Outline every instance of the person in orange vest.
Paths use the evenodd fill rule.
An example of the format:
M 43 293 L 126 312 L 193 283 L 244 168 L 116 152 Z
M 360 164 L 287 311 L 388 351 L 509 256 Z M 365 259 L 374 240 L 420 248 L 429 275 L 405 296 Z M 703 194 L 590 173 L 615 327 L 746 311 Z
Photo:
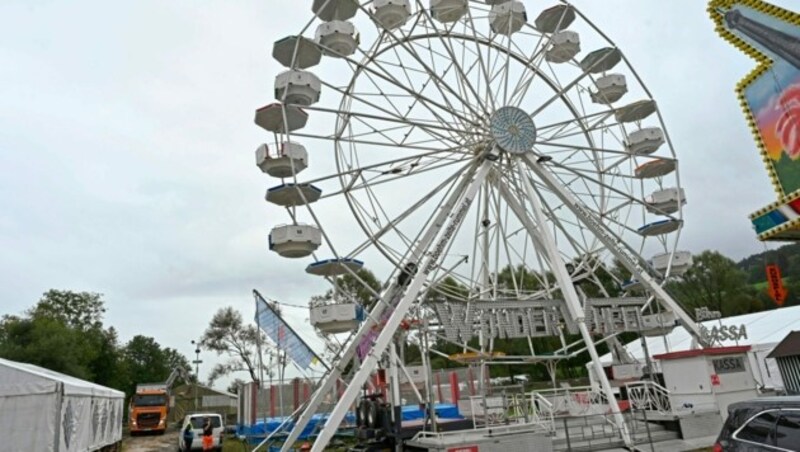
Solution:
M 210 418 L 206 416 L 202 429 L 202 443 L 203 451 L 209 451 L 213 449 L 213 427 Z

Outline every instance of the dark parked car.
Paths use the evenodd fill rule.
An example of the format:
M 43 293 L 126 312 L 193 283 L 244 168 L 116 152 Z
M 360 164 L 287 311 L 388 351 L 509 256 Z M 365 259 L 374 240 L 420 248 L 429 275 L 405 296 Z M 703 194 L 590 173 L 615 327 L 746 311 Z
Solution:
M 800 396 L 789 396 L 787 397 L 772 397 L 755 399 L 733 404 L 728 407 L 728 417 L 713 448 L 713 452 L 768 451 L 800 451 Z

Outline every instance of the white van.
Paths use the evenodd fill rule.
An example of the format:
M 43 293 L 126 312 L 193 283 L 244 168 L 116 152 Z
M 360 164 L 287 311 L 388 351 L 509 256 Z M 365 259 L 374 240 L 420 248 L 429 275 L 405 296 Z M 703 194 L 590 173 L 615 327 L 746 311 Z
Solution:
M 215 451 L 221 451 L 224 432 L 224 425 L 221 415 L 213 413 L 197 413 L 187 415 L 181 423 L 181 427 L 178 439 L 178 447 L 180 451 L 195 450 L 202 450 L 202 441 L 203 425 L 207 417 L 210 421 L 213 428 L 213 447 Z M 191 425 L 193 434 L 192 441 L 188 448 L 184 441 L 184 435 L 187 425 Z

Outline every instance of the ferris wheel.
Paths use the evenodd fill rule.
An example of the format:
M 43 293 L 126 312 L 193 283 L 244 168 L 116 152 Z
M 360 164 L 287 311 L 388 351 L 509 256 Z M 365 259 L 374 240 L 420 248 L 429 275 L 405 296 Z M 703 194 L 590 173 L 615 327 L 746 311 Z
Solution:
M 256 152 L 257 165 L 274 180 L 265 200 L 287 210 L 287 224 L 274 226 L 269 235 L 269 249 L 287 259 L 309 258 L 306 272 L 332 280 L 366 266 L 390 273 L 387 286 L 373 294 L 378 301 L 363 324 L 342 347 L 341 360 L 348 361 L 367 343 L 361 366 L 328 422 L 336 422 L 353 402 L 363 381 L 390 345 L 393 334 L 409 311 L 437 295 L 455 302 L 512 302 L 561 299 L 574 319 L 583 320 L 586 297 L 612 297 L 641 294 L 696 333 L 698 328 L 661 286 L 666 279 L 688 269 L 692 255 L 678 248 L 686 196 L 680 183 L 679 162 L 654 99 L 622 51 L 594 24 L 566 1 L 542 10 L 529 10 L 539 2 L 491 0 L 309 0 L 312 17 L 297 34 L 275 41 L 272 56 L 286 68 L 275 78 L 275 101 L 257 110 L 254 122 L 272 135 Z M 358 324 L 331 321 L 331 333 L 347 332 Z M 594 352 L 592 332 L 579 320 L 584 343 Z M 327 441 L 323 434 L 313 447 L 320 451 Z M 334 368 L 327 383 L 341 377 Z

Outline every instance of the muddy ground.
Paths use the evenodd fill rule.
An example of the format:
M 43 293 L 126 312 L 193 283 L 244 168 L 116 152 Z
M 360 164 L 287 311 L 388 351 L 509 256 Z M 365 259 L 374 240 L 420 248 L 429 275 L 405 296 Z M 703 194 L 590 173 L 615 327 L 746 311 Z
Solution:
M 172 429 L 161 435 L 152 435 L 126 436 L 123 440 L 123 452 L 174 452 L 178 450 L 177 446 L 178 442 L 178 431 Z

